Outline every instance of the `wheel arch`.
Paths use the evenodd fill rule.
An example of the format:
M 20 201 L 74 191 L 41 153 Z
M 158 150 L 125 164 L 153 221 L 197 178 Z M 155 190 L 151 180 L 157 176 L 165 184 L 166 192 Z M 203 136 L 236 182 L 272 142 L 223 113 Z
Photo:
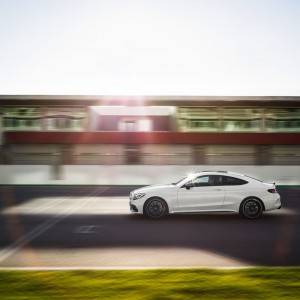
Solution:
M 263 211 L 265 211 L 265 207 L 264 203 L 259 197 L 255 196 L 247 196 L 247 197 L 243 199 L 240 203 L 239 208 L 239 213 L 241 210 L 242 205 L 246 200 L 250 199 L 254 199 L 258 200 L 261 204 L 263 208 Z
M 168 215 L 169 211 L 169 206 L 166 200 L 163 198 L 159 196 L 153 196 L 149 197 L 144 203 L 143 208 L 143 214 L 145 214 L 145 209 L 148 202 L 154 199 L 158 199 L 162 200 L 165 203 L 166 207 L 166 212 Z

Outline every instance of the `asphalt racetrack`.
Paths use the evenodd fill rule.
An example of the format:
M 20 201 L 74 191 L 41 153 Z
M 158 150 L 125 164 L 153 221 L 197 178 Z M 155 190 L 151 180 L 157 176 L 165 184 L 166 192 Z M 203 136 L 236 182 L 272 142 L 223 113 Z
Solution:
M 259 220 L 248 220 L 235 213 L 218 213 L 187 215 L 171 215 L 159 220 L 153 220 L 141 215 L 132 214 L 129 210 L 128 196 L 133 187 L 41 187 L 37 186 L 19 187 L 1 186 L 0 191 L 0 268 L 88 268 L 111 269 L 173 267 L 215 267 L 280 266 L 300 266 L 300 188 L 294 187 L 278 189 L 282 199 L 283 209 L 265 213 Z

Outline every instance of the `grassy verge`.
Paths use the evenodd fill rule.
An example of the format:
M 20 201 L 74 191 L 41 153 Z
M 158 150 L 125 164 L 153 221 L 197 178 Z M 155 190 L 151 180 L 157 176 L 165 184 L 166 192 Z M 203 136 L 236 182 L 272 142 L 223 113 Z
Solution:
M 300 299 L 300 268 L 248 268 L 250 269 L 230 270 L 196 269 L 185 269 L 181 270 L 175 269 L 113 271 L 0 271 L 0 299 L 123 299 L 225 299 Z

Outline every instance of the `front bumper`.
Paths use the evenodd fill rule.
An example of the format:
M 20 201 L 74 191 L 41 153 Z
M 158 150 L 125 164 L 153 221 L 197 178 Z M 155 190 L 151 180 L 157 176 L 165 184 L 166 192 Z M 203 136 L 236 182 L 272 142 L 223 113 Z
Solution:
M 138 209 L 135 205 L 130 203 L 130 200 L 129 203 L 131 212 L 138 213 Z
M 135 200 L 130 199 L 129 202 L 129 207 L 131 212 L 136 213 L 143 213 L 143 202 L 139 200 L 141 199 Z

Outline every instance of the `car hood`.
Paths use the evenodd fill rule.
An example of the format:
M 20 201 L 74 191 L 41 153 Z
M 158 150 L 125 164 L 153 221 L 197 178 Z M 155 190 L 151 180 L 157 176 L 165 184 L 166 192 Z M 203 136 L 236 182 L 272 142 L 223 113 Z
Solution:
M 176 187 L 175 185 L 171 184 L 156 184 L 158 185 L 153 185 L 147 186 L 134 190 L 133 193 L 141 193 L 154 190 L 165 189 L 172 189 Z

